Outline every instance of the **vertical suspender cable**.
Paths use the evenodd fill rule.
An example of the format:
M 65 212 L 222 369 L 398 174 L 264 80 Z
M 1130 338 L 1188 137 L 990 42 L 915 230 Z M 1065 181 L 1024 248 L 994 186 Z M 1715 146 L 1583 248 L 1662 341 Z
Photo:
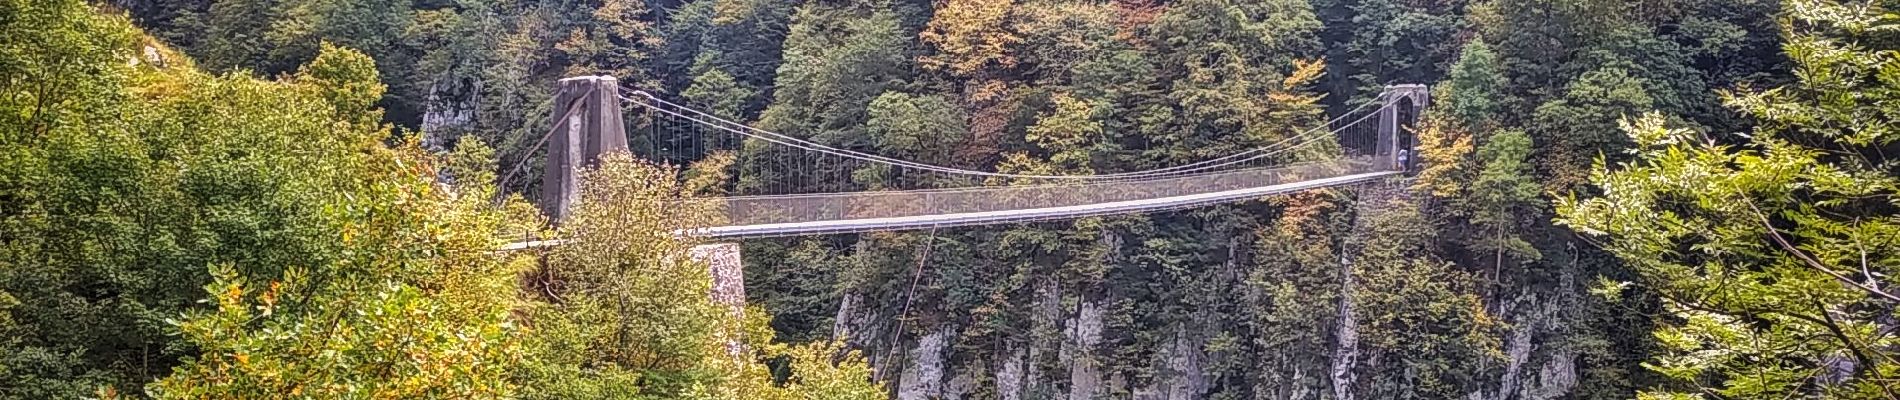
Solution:
M 903 331 L 903 324 L 913 300 L 916 287 L 920 279 L 922 270 L 928 261 L 931 251 L 934 246 L 934 241 L 938 227 L 933 226 L 930 230 L 915 269 L 908 289 L 905 296 L 905 302 L 896 319 L 890 344 L 891 346 L 884 360 L 888 362 L 893 357 L 900 345 L 899 340 Z

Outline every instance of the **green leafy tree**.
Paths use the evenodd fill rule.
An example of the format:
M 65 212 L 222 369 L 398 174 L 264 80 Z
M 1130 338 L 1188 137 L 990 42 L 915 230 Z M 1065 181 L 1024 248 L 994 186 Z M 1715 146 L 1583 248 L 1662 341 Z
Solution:
M 742 86 L 753 88 L 770 87 L 776 76 L 793 16 L 800 2 L 783 0 L 695 0 L 668 11 L 657 32 L 665 41 L 654 57 L 655 73 L 669 91 L 678 91 L 692 84 L 706 68 L 724 71 Z M 742 114 L 732 115 L 751 119 L 765 106 L 769 98 L 760 96 L 747 102 Z
M 1347 239 L 1355 282 L 1351 294 L 1360 326 L 1361 343 L 1366 347 L 1364 359 L 1376 359 L 1382 362 L 1366 364 L 1360 381 L 1354 383 L 1367 398 L 1388 398 L 1418 395 L 1422 397 L 1453 398 L 1469 395 L 1502 359 L 1499 331 L 1503 324 L 1485 311 L 1483 278 L 1435 255 L 1433 237 L 1439 233 L 1417 205 L 1407 201 L 1371 198 L 1358 199 L 1375 203 L 1361 206 L 1357 231 Z
M 672 232 L 702 225 L 713 216 L 701 201 L 669 207 L 654 199 L 678 198 L 693 193 L 669 170 L 637 163 L 625 152 L 605 155 L 599 168 L 586 172 L 579 201 L 563 224 L 562 234 L 574 241 L 553 251 L 542 283 L 548 301 L 530 320 L 547 328 L 535 343 L 539 364 L 529 370 L 532 389 L 531 398 L 563 398 L 619 391 L 657 396 L 678 396 L 695 381 L 715 376 L 711 362 L 723 356 L 725 340 L 740 340 L 727 309 L 711 300 L 712 280 L 707 264 L 678 256 L 687 253 L 691 244 L 674 238 Z M 577 379 L 595 375 L 601 379 Z
M 658 45 L 658 37 L 654 34 L 645 2 L 632 0 L 597 0 L 581 10 L 585 14 L 575 13 L 564 22 L 567 27 L 567 37 L 553 45 L 569 62 L 565 76 L 606 75 L 619 78 L 625 86 L 640 87 L 652 86 L 648 82 L 651 78 L 640 65 L 649 58 L 650 49 Z
M 1504 76 L 1494 51 L 1481 39 L 1475 39 L 1465 44 L 1456 63 L 1452 66 L 1446 82 L 1440 86 L 1442 92 L 1439 96 L 1446 112 L 1456 117 L 1455 121 L 1466 130 L 1480 130 L 1494 128 L 1501 122 L 1498 113 L 1503 111 L 1501 101 L 1508 83 Z
M 103 15 L 80 2 L 9 3 L 7 30 L 5 47 L 52 46 L 56 50 L 7 51 L 7 92 L 4 153 L 7 238 L 0 268 L 9 302 L 8 349 L 0 397 L 74 398 L 108 387 L 103 394 L 132 394 L 143 385 L 173 374 L 148 388 L 154 396 L 255 397 L 301 390 L 309 394 L 505 393 L 506 383 L 498 379 L 510 347 L 504 323 L 513 282 L 508 264 L 491 250 L 504 218 L 481 196 L 460 196 L 435 184 L 437 161 L 412 146 L 385 146 L 390 133 L 374 103 L 384 94 L 372 61 L 360 52 L 326 45 L 300 72 L 272 82 L 239 75 L 214 76 L 195 70 L 183 56 L 136 33 L 123 18 Z M 194 287 L 214 290 L 216 311 L 192 306 L 205 292 Z M 322 322 L 348 318 L 347 329 L 327 330 Z M 355 318 L 373 309 L 388 318 Z
M 402 39 L 413 23 L 415 11 L 411 1 L 354 0 L 284 0 L 267 2 L 262 7 L 272 7 L 273 11 L 261 15 L 262 19 L 269 19 L 271 26 L 265 35 L 269 50 L 264 64 L 251 67 L 265 75 L 293 71 L 319 54 L 325 42 L 355 49 L 374 57 L 380 82 L 391 85 L 387 98 L 377 98 L 378 102 L 390 111 L 389 119 L 413 125 L 420 117 L 422 105 L 426 98 L 426 86 L 419 86 L 411 79 L 416 57 L 411 50 L 402 46 Z M 261 18 L 256 15 L 237 16 L 233 18 Z M 244 42 L 237 46 L 249 47 Z
M 872 147 L 880 154 L 937 165 L 949 165 L 957 145 L 966 142 L 968 129 L 962 110 L 945 97 L 936 95 L 915 95 L 898 92 L 888 92 L 879 96 L 870 103 L 867 110 L 866 133 L 872 136 Z M 860 181 L 874 188 L 883 187 L 911 188 L 930 187 L 948 182 L 936 182 L 945 178 L 930 175 L 907 177 L 899 181 L 883 176 L 888 168 L 866 167 L 878 171 L 859 171 Z M 866 174 L 880 175 L 878 179 L 865 179 Z
M 1727 105 L 1761 122 L 1747 137 L 1712 139 L 1688 129 L 1675 128 L 1655 113 L 1627 121 L 1625 131 L 1637 144 L 1632 161 L 1601 165 L 1590 180 L 1603 194 L 1560 201 L 1561 222 L 1584 233 L 1604 238 L 1606 248 L 1633 266 L 1642 277 L 1638 283 L 1663 297 L 1670 319 L 1654 333 L 1667 351 L 1647 365 L 1674 381 L 1641 394 L 1642 398 L 1691 398 L 1704 394 L 1741 398 L 1805 396 L 1836 398 L 1895 398 L 1900 366 L 1890 355 L 1896 339 L 1885 333 L 1900 297 L 1894 294 L 1891 232 L 1897 231 L 1885 202 L 1896 193 L 1895 178 L 1878 149 L 1894 143 L 1896 123 L 1889 104 L 1900 98 L 1894 29 L 1900 22 L 1889 3 L 1859 4 L 1808 0 L 1791 2 L 1787 54 L 1794 64 L 1797 82 L 1769 90 L 1727 94 Z M 1600 293 L 1615 299 L 1624 284 L 1609 282 Z
M 1163 164 L 1174 165 L 1230 154 L 1292 136 L 1300 126 L 1311 126 L 1318 123 L 1317 97 L 1298 92 L 1301 87 L 1323 75 L 1323 63 L 1301 61 L 1318 51 L 1314 35 L 1320 26 L 1310 5 L 1303 1 L 1272 0 L 1242 1 L 1231 4 L 1210 0 L 1189 0 L 1171 6 L 1154 20 L 1149 39 L 1156 47 L 1151 55 L 1163 69 L 1157 72 L 1169 91 L 1163 95 L 1177 107 L 1169 128 L 1160 132 L 1149 152 L 1161 153 Z
M 1438 85 L 1438 99 L 1413 130 L 1418 140 L 1417 150 L 1422 167 L 1414 187 L 1436 198 L 1456 201 L 1466 197 L 1466 191 L 1479 167 L 1474 156 L 1474 141 L 1489 135 L 1502 124 L 1501 104 L 1508 82 L 1503 75 L 1496 55 L 1482 39 L 1474 39 L 1466 44 L 1444 83 Z M 1454 213 L 1464 211 L 1453 208 Z
M 280 2 L 261 0 L 212 1 L 206 16 L 206 37 L 195 52 L 208 68 L 215 70 L 226 70 L 249 68 L 267 72 L 281 71 L 280 67 L 274 69 L 268 60 L 270 50 L 274 47 L 269 37 L 272 21 L 282 13 Z
M 212 270 L 214 281 L 205 287 L 217 305 L 217 311 L 193 312 L 175 325 L 198 353 L 148 389 L 159 398 L 262 398 L 289 394 L 322 397 L 484 397 L 508 395 L 513 385 L 503 377 L 519 356 L 509 312 L 515 300 L 509 294 L 518 265 L 492 250 L 493 240 L 509 220 L 477 193 L 488 181 L 465 181 L 460 192 L 435 184 L 437 161 L 410 143 L 391 150 L 375 139 L 389 134 L 371 105 L 383 95 L 372 60 L 361 53 L 325 45 L 322 53 L 298 73 L 291 88 L 317 101 L 313 120 L 321 126 L 357 126 L 340 144 L 368 154 L 356 157 L 332 156 L 324 162 L 358 166 L 336 177 L 315 216 L 327 222 L 342 245 L 328 261 L 286 268 L 279 274 L 244 273 L 228 266 Z M 404 163 L 421 163 L 421 169 L 403 168 Z M 325 119 L 336 119 L 337 125 L 320 124 Z
M 694 77 L 692 81 L 680 95 L 692 104 L 714 114 L 727 118 L 743 118 L 750 103 L 756 100 L 759 91 L 743 83 L 731 74 L 713 65 L 713 58 L 703 54 L 694 67 Z
M 1095 169 L 1094 158 L 1100 154 L 1113 154 L 1104 128 L 1098 120 L 1107 109 L 1106 103 L 1078 99 L 1065 94 L 1053 95 L 1054 110 L 1040 118 L 1035 125 L 1028 128 L 1025 140 L 1041 148 L 1048 153 L 1047 161 L 1052 169 L 1072 173 L 1087 173 Z
M 1469 49 L 1461 51 L 1459 37 L 1468 31 L 1469 21 L 1460 14 L 1468 1 L 1459 0 L 1406 1 L 1384 0 L 1340 1 L 1350 16 L 1336 27 L 1329 25 L 1328 29 L 1350 30 L 1350 35 L 1327 57 L 1338 66 L 1332 72 L 1349 81 L 1347 91 L 1334 93 L 1349 100 L 1363 101 L 1379 93 L 1385 85 L 1434 82 L 1445 77 L 1447 67 Z
M 1492 135 L 1477 151 L 1477 160 L 1481 166 L 1471 183 L 1461 205 L 1469 216 L 1469 222 L 1480 230 L 1470 237 L 1471 243 L 1467 244 L 1473 251 L 1492 256 L 1493 278 L 1497 280 L 1507 258 L 1513 262 L 1535 261 L 1541 257 L 1539 251 L 1520 236 L 1541 205 L 1539 189 L 1528 162 L 1533 145 L 1529 137 L 1521 131 L 1505 130 Z
M 228 269 L 213 271 L 216 281 L 208 286 L 218 310 L 198 313 L 179 323 L 179 330 L 203 353 L 149 388 L 154 398 L 275 398 L 284 396 L 326 398 L 377 397 L 435 398 L 487 398 L 511 396 L 515 384 L 504 378 L 521 357 L 517 327 L 507 321 L 507 296 L 495 296 L 492 291 L 509 289 L 508 274 L 490 274 L 481 288 L 491 293 L 447 293 L 396 282 L 317 283 L 297 270 L 263 288 L 255 287 Z M 467 315 L 469 304 L 456 302 L 472 295 L 504 300 L 487 303 L 484 315 Z
M 828 342 L 798 347 L 775 343 L 765 310 L 719 303 L 711 296 L 713 283 L 707 263 L 684 256 L 695 243 L 679 239 L 673 232 L 703 226 L 712 216 L 714 202 L 694 201 L 690 197 L 716 186 L 731 157 L 713 157 L 694 166 L 696 179 L 681 181 L 677 170 L 638 162 L 625 153 L 604 154 L 599 167 L 584 174 L 580 201 L 562 229 L 571 242 L 553 251 L 547 266 L 534 274 L 538 300 L 525 320 L 538 329 L 526 339 L 526 363 L 516 376 L 527 398 L 615 397 L 737 399 L 763 398 L 788 399 L 804 398 L 879 399 L 885 391 L 873 382 L 862 360 Z M 774 374 L 763 361 L 778 359 L 788 360 L 789 374 Z
M 79 288 L 105 282 L 105 276 L 83 273 L 96 270 L 123 269 L 131 260 L 111 261 L 103 251 L 76 252 L 108 243 L 139 244 L 108 232 L 91 233 L 89 228 L 133 226 L 129 219 L 86 199 L 80 188 L 90 176 L 120 182 L 119 187 L 136 187 L 136 157 L 113 149 L 129 147 L 129 135 L 86 129 L 87 124 L 112 120 L 91 115 L 126 97 L 121 88 L 134 73 L 120 57 L 139 40 L 127 21 L 95 15 L 82 1 L 0 2 L 0 13 L 9 16 L 0 22 L 0 72 L 9 78 L 0 83 L 0 164 L 6 168 L 0 175 L 0 231 L 8 238 L 0 243 L 0 297 L 6 297 L 0 365 L 0 397 L 19 398 L 80 397 L 103 385 L 134 385 L 160 373 L 170 357 L 157 369 L 114 367 L 112 360 L 144 359 L 146 343 L 164 344 L 162 325 L 148 318 L 144 329 L 132 329 L 139 317 L 177 310 L 171 307 L 147 307 L 148 302 L 120 302 L 116 308 L 105 305 L 111 299 L 89 296 Z M 189 292 L 191 283 L 170 284 L 163 274 L 147 274 L 127 280 Z M 77 159 L 97 162 L 115 160 L 119 168 L 90 170 Z M 95 334 L 91 327 L 120 326 L 113 334 Z M 99 135 L 117 138 L 100 144 L 81 145 Z M 81 220 L 90 221 L 84 228 L 71 226 Z
M 851 7 L 811 4 L 800 8 L 785 42 L 783 63 L 779 68 L 771 105 L 766 108 L 758 122 L 760 128 L 807 139 L 832 146 L 862 150 L 870 147 L 873 136 L 864 132 L 870 104 L 879 96 L 908 78 L 907 41 L 899 29 L 897 16 L 884 7 Z M 788 189 L 807 192 L 814 190 L 847 191 L 852 183 L 836 177 L 848 176 L 841 165 L 807 165 L 781 161 L 798 159 L 783 152 L 791 150 L 750 139 L 745 146 L 738 187 L 742 193 L 756 193 L 767 185 L 779 182 L 812 182 L 812 187 Z
M 1535 149 L 1535 159 L 1541 176 L 1546 177 L 1545 188 L 1554 192 L 1568 192 L 1587 181 L 1590 162 L 1600 156 L 1620 159 L 1628 145 L 1627 139 L 1615 134 L 1618 119 L 1650 109 L 1655 104 L 1642 80 L 1617 67 L 1606 67 L 1584 74 L 1566 88 L 1563 97 L 1538 106 L 1533 113 L 1527 130 L 1535 142 L 1543 144 Z
M 1255 257 L 1246 279 L 1245 325 L 1260 333 L 1244 336 L 1262 359 L 1251 371 L 1255 393 L 1312 393 L 1328 391 L 1325 377 L 1329 368 L 1326 356 L 1330 354 L 1332 341 L 1328 337 L 1339 314 L 1338 302 L 1343 293 L 1339 242 L 1331 240 L 1303 240 L 1299 238 L 1343 238 L 1351 228 L 1351 219 L 1340 198 L 1318 193 L 1292 195 L 1275 202 L 1281 213 L 1259 227 L 1253 244 Z

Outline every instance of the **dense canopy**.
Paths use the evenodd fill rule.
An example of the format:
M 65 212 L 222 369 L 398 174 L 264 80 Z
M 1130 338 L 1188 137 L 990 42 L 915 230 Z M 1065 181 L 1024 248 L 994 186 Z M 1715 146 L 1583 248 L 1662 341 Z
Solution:
M 1892 0 L 570 0 L 0 0 L 0 399 L 101 398 L 1357 399 L 1900 398 L 1900 205 L 1900 170 L 1885 156 L 1900 134 L 1900 3 Z M 557 228 L 523 199 L 537 197 L 555 80 L 576 75 L 613 75 L 622 86 L 823 145 L 963 169 L 1040 174 L 1118 173 L 1196 162 L 1280 142 L 1375 100 L 1389 84 L 1429 84 L 1431 106 L 1410 111 L 1402 142 L 1420 165 L 1400 179 L 1166 212 L 976 227 L 744 240 L 745 308 L 716 301 L 709 264 L 688 256 L 699 242 L 673 235 L 716 214 L 675 200 L 706 196 L 921 189 L 1024 182 L 959 180 L 887 169 L 789 163 L 797 150 L 753 140 L 703 157 L 640 151 L 668 147 L 650 114 L 631 104 L 623 116 L 634 152 L 608 154 L 585 173 L 579 201 Z M 1332 160 L 1351 144 L 1325 140 L 1274 162 Z M 569 237 L 573 246 L 496 252 L 512 240 Z

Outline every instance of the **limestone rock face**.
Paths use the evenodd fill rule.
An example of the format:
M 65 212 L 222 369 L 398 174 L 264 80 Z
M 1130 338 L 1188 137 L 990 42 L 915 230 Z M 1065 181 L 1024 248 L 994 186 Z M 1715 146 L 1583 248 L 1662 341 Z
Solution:
M 894 336 L 890 305 L 871 304 L 871 296 L 847 291 L 840 301 L 833 329 L 870 358 L 880 380 L 900 399 L 964 400 L 969 399 L 1029 400 L 1068 399 L 1200 400 L 1218 394 L 1241 398 L 1285 400 L 1416 398 L 1403 390 L 1419 377 L 1408 370 L 1403 377 L 1390 375 L 1395 349 L 1367 341 L 1369 303 L 1349 295 L 1312 305 L 1324 311 L 1313 327 L 1324 333 L 1292 350 L 1269 352 L 1265 358 L 1238 360 L 1210 342 L 1225 335 L 1243 336 L 1247 333 L 1226 325 L 1218 311 L 1193 311 L 1165 325 L 1135 327 L 1135 334 L 1154 338 L 1147 353 L 1134 353 L 1115 348 L 1130 328 L 1116 324 L 1116 294 L 1046 276 L 1026 280 L 1010 333 L 977 340 L 998 340 L 977 345 L 958 342 L 972 337 L 967 326 L 940 325 Z M 1557 289 L 1508 296 L 1490 312 L 1509 324 L 1500 341 L 1504 364 L 1493 364 L 1467 397 L 1471 400 L 1547 400 L 1564 398 L 1579 388 L 1578 352 L 1565 346 L 1569 321 L 1579 320 L 1574 285 L 1567 276 Z M 1249 292 L 1263 289 L 1246 281 L 1248 240 L 1235 239 L 1226 244 L 1229 262 L 1196 272 L 1235 292 L 1221 295 L 1262 297 Z M 1337 292 L 1352 293 L 1370 282 L 1354 275 L 1362 262 L 1347 256 L 1338 264 Z M 1365 197 L 1382 200 L 1403 199 L 1410 192 L 1401 188 L 1389 188 Z M 1104 246 L 1118 249 L 1123 238 L 1110 232 L 1099 237 Z M 1127 264 L 1111 254 L 1093 261 L 1118 268 Z M 1139 362 L 1138 371 L 1108 362 Z M 1142 354 L 1138 360 L 1114 359 L 1129 354 Z M 913 314 L 937 311 L 912 309 Z M 1257 374 L 1236 378 L 1231 374 Z
M 1576 370 L 1577 355 L 1574 350 L 1562 346 L 1563 318 L 1561 313 L 1576 311 L 1562 309 L 1564 301 L 1540 301 L 1540 297 L 1527 291 L 1511 300 L 1503 313 L 1515 319 L 1514 328 L 1507 335 L 1504 348 L 1507 358 L 1504 373 L 1499 378 L 1496 392 L 1488 391 L 1470 394 L 1470 400 L 1499 400 L 1512 399 L 1545 400 L 1562 398 L 1577 387 L 1580 379 Z M 1546 357 L 1533 357 L 1541 352 Z M 1533 364 L 1532 359 L 1540 359 L 1539 363 Z M 1517 312 L 1512 309 L 1524 309 Z
M 1049 382 L 1052 372 L 1043 365 L 1051 362 L 1050 358 L 1060 356 L 1063 341 L 1060 333 L 1062 329 L 1062 319 L 1061 292 L 1057 282 L 1046 279 L 1038 282 L 1032 314 L 1032 330 L 1030 334 L 1030 347 L 1027 351 L 1027 359 L 1024 364 L 1027 370 L 1023 388 L 1018 394 L 1021 399 L 1037 399 L 1056 397 L 1057 386 Z M 1061 364 L 1065 370 L 1067 362 L 1063 361 Z
M 1137 400 L 1186 400 L 1199 399 L 1209 390 L 1209 384 L 1204 367 L 1206 360 L 1206 355 L 1201 346 L 1204 340 L 1203 336 L 1190 331 L 1185 324 L 1177 324 L 1171 334 L 1173 338 L 1165 349 L 1158 354 L 1154 367 L 1156 378 L 1149 387 L 1134 390 L 1133 397 Z
M 1358 325 L 1352 293 L 1354 280 L 1351 272 L 1352 264 L 1350 260 L 1342 258 L 1341 269 L 1341 288 L 1337 310 L 1335 332 L 1336 340 L 1330 374 L 1335 400 L 1354 400 L 1353 384 L 1357 381 L 1354 370 L 1358 362 Z
M 448 96 L 440 90 L 441 85 L 431 85 L 420 126 L 423 136 L 422 144 L 425 148 L 435 151 L 446 151 L 453 148 L 455 140 L 459 140 L 460 134 L 473 126 L 479 98 L 480 82 L 474 82 L 475 89 L 465 96 Z
M 743 261 L 739 244 L 735 243 L 719 243 L 696 246 L 689 250 L 689 254 L 692 258 L 708 263 L 713 281 L 712 296 L 715 302 L 730 306 L 736 314 L 743 312 L 746 299 L 743 272 Z
M 897 400 L 925 400 L 942 398 L 944 390 L 945 362 L 945 352 L 949 346 L 953 330 L 947 327 L 942 327 L 919 339 L 916 347 L 908 352 L 910 362 L 899 379 Z
M 1070 387 L 1068 398 L 1072 400 L 1091 400 L 1100 392 L 1102 385 L 1099 367 L 1094 352 L 1101 339 L 1103 324 L 1103 313 L 1101 308 L 1093 302 L 1084 301 L 1079 306 L 1075 316 L 1069 319 L 1065 325 L 1065 345 L 1061 352 L 1062 363 L 1068 366 Z
M 878 322 L 880 317 L 875 313 L 875 308 L 864 305 L 862 294 L 847 292 L 842 297 L 838 311 L 835 315 L 833 325 L 833 340 L 841 340 L 851 347 L 865 350 L 864 356 L 876 372 L 875 377 L 881 380 L 889 378 L 894 369 L 886 367 L 886 358 L 894 354 L 886 351 L 890 345 L 882 345 L 880 340 L 888 340 L 889 336 Z
M 743 320 L 746 302 L 743 272 L 744 268 L 739 243 L 719 243 L 696 246 L 688 250 L 689 257 L 707 264 L 713 284 L 710 295 L 714 302 L 727 306 L 730 316 L 735 320 Z M 746 350 L 737 340 L 727 343 L 727 353 L 735 355 L 743 354 Z
M 996 386 L 997 398 L 1003 400 L 1023 400 L 1027 381 L 1026 351 L 1020 350 L 1010 350 L 1007 357 L 1000 358 L 1004 360 L 999 366 L 996 372 L 994 381 Z
M 966 365 L 959 368 L 952 368 L 949 372 L 955 374 L 945 385 L 941 400 L 961 400 L 977 389 L 977 380 L 982 372 L 979 368 L 970 368 Z

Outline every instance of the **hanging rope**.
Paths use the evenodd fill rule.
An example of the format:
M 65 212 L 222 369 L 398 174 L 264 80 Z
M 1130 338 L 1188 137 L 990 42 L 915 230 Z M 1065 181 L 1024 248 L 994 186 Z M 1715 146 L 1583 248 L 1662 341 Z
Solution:
M 582 108 L 584 97 L 576 97 L 566 111 L 559 117 L 551 120 L 550 129 L 531 147 L 522 156 L 508 174 L 498 181 L 495 198 L 490 201 L 497 205 L 504 198 L 509 184 L 513 177 L 519 173 L 531 157 L 534 149 L 542 148 L 555 132 L 561 129 L 565 123 L 564 121 L 572 116 Z
M 1305 131 L 1272 144 L 1213 159 L 1182 165 L 1149 170 L 1106 174 L 1048 175 L 1002 173 L 972 170 L 926 164 L 845 149 L 837 148 L 742 124 L 661 99 L 643 91 L 633 91 L 634 97 L 618 96 L 624 100 L 683 119 L 732 133 L 779 145 L 848 158 L 901 167 L 954 174 L 991 177 L 1027 179 L 1082 180 L 1115 180 L 1173 175 L 1214 169 L 1274 156 L 1320 142 L 1349 127 L 1354 126 L 1379 114 L 1369 113 L 1337 129 L 1330 128 L 1339 121 L 1343 120 L 1373 104 L 1384 103 L 1380 110 L 1394 106 L 1395 102 L 1369 102 L 1320 126 Z M 678 111 L 657 107 L 664 105 L 683 111 Z M 1281 146 L 1296 140 L 1300 142 L 1287 146 Z M 1235 160 L 1248 155 L 1254 156 Z
M 905 295 L 905 301 L 897 317 L 890 343 L 891 347 L 884 360 L 891 360 L 900 346 L 899 340 L 903 331 L 903 326 L 914 297 L 915 290 L 921 276 L 921 271 L 927 263 L 933 247 L 937 229 L 934 225 L 929 231 L 911 280 L 909 287 Z

